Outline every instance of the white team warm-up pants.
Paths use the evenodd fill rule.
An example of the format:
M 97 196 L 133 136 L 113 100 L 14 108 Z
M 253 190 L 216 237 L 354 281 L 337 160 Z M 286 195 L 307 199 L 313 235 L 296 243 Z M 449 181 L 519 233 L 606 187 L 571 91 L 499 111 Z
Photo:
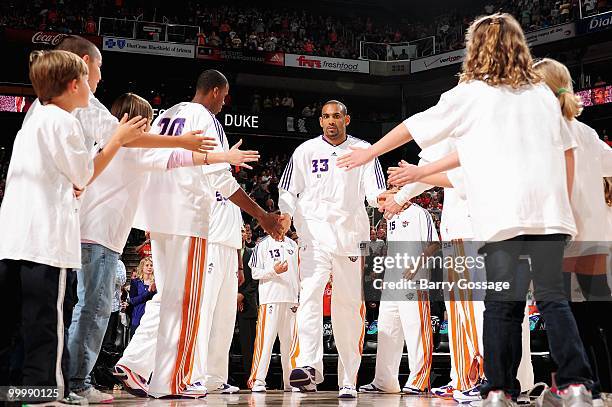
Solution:
M 123 365 L 148 380 L 153 371 L 157 346 L 157 334 L 159 326 L 160 316 L 160 307 L 164 285 L 164 273 L 162 269 L 156 265 L 161 263 L 164 255 L 165 245 L 162 244 L 162 240 L 153 238 L 154 232 L 151 237 L 151 249 L 157 293 L 146 304 L 144 314 L 139 325 L 117 364 Z
M 451 361 L 450 384 L 455 389 L 463 391 L 473 387 L 479 379 L 484 378 L 483 363 L 483 350 L 482 337 L 484 304 L 483 300 L 484 289 L 477 292 L 465 289 L 461 290 L 456 285 L 453 290 L 444 293 L 446 299 L 445 303 L 448 321 L 448 335 Z M 478 247 L 472 241 L 454 240 L 450 242 L 444 242 L 443 253 L 445 257 L 452 256 L 456 260 L 453 264 L 466 264 L 463 259 L 475 259 L 478 255 Z M 444 281 L 457 283 L 461 279 L 469 281 L 486 281 L 486 272 L 484 267 L 476 269 L 449 267 L 444 269 Z
M 207 388 L 214 389 L 227 381 L 229 350 L 231 343 L 235 321 L 237 286 L 237 253 L 236 249 L 210 242 L 207 247 L 207 266 L 204 281 L 203 300 L 201 304 L 199 330 L 197 340 L 195 361 L 191 380 L 192 384 L 199 381 L 203 384 L 207 382 Z M 157 343 L 157 334 L 160 323 L 160 308 L 163 286 L 159 268 L 155 266 L 159 262 L 158 258 L 160 253 L 164 248 L 158 245 L 159 241 L 154 240 L 152 235 L 151 244 L 158 293 L 148 302 L 141 322 L 118 364 L 124 365 L 147 380 L 153 373 Z M 202 358 L 198 355 L 206 355 L 204 347 L 208 347 L 209 358 Z M 211 325 L 215 325 L 215 331 L 208 335 L 202 332 L 210 332 Z M 208 274 L 209 264 L 213 265 Z M 205 373 L 208 365 L 208 374 Z
M 160 250 L 155 259 L 156 277 L 163 281 L 163 292 L 159 305 L 159 322 L 153 372 L 149 388 L 149 395 L 156 397 L 182 393 L 189 382 L 193 371 L 197 337 L 199 328 L 199 320 L 206 267 L 206 239 L 156 233 L 151 233 L 151 243 L 156 242 L 156 248 Z
M 407 347 L 410 375 L 405 385 L 411 387 L 423 390 L 429 387 L 433 350 L 433 334 L 431 322 L 430 304 L 427 291 L 414 291 L 416 297 L 412 300 L 394 301 L 380 301 L 378 324 L 378 334 L 375 376 L 373 383 L 376 387 L 386 392 L 395 393 L 401 391 L 398 376 L 405 341 Z
M 208 390 L 214 390 L 223 384 L 227 383 L 228 377 L 229 353 L 234 331 L 237 308 L 238 276 L 238 259 L 237 249 L 221 244 L 209 242 L 207 252 L 207 265 L 199 328 L 194 371 L 192 376 L 191 383 L 199 382 L 206 386 Z
M 289 377 L 292 369 L 291 360 L 291 354 L 293 349 L 297 344 L 296 315 L 297 304 L 289 303 L 270 303 L 266 304 L 260 304 L 258 311 L 257 328 L 252 366 L 248 384 L 251 389 L 256 381 L 260 382 L 265 385 L 270 361 L 274 344 L 278 335 L 280 343 L 281 361 L 283 373 L 283 382 L 285 388 L 289 388 Z
M 300 303 L 297 314 L 298 343 L 292 355 L 291 366 L 310 366 L 316 370 L 316 382 L 320 384 L 323 380 L 323 292 L 331 274 L 333 278 L 331 303 L 333 332 L 340 362 L 344 367 L 343 376 L 339 380 L 343 386 L 355 386 L 363 349 L 365 308 L 362 296 L 362 259 L 358 257 L 339 256 L 317 247 L 307 244 L 300 248 Z

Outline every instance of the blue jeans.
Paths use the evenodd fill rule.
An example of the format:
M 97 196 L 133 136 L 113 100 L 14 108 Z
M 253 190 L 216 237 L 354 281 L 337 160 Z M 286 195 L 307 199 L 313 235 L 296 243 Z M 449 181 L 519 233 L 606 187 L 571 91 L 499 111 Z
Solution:
M 70 387 L 72 391 L 79 392 L 91 387 L 90 374 L 98 357 L 111 313 L 119 254 L 98 244 L 83 243 L 81 246 L 82 250 L 82 268 L 77 273 L 77 291 L 78 301 L 74 309 L 69 334 L 68 347 L 70 354 Z
M 509 394 L 516 390 L 516 371 L 520 360 L 521 326 L 523 319 L 527 286 L 521 281 L 525 276 L 517 275 L 520 254 L 530 255 L 537 305 L 545 321 L 551 356 L 558 366 L 556 381 L 557 386 L 562 389 L 571 384 L 584 384 L 590 389 L 593 384 L 593 375 L 573 316 L 564 292 L 562 268 L 563 253 L 566 235 L 526 235 L 500 242 L 488 243 L 480 250 L 486 254 L 485 261 L 488 282 L 510 282 L 512 294 L 490 290 L 486 293 L 483 332 L 484 355 L 487 384 L 480 389 L 484 398 L 492 390 L 503 390 Z

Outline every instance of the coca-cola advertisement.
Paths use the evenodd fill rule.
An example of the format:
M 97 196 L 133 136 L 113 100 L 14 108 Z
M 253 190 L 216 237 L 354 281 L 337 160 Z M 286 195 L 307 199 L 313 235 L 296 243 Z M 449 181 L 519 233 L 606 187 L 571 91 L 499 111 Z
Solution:
M 69 34 L 47 31 L 40 31 L 28 29 L 22 29 L 6 28 L 4 31 L 4 41 L 27 45 L 28 46 L 34 49 L 43 48 L 50 48 L 54 47 L 60 43 L 64 37 L 68 36 Z M 101 37 L 89 35 L 81 35 L 91 41 L 98 46 L 102 45 Z
M 53 46 L 55 46 L 60 43 L 62 39 L 69 35 L 65 34 L 49 32 L 39 32 L 41 31 L 35 33 L 32 37 L 32 43 L 37 44 L 43 44 Z

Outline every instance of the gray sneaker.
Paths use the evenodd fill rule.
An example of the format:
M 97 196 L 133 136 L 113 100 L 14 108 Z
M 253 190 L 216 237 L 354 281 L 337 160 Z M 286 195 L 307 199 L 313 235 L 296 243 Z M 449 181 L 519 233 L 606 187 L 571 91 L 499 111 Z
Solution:
M 584 385 L 580 384 L 571 385 L 565 389 L 556 391 L 550 388 L 544 390 L 540 396 L 536 399 L 536 407 L 585 407 L 593 405 L 592 394 Z
M 88 402 L 88 404 L 108 404 L 114 402 L 114 397 L 107 393 L 102 392 L 93 387 L 91 387 L 83 391 L 76 393 L 76 395 L 86 399 Z
M 482 400 L 481 407 L 513 407 L 514 405 L 510 396 L 506 394 L 501 390 L 495 390 L 489 392 L 486 399 Z
M 87 399 L 83 397 L 79 396 L 73 392 L 70 392 L 67 396 L 60 400 L 59 401 L 60 403 L 70 405 L 87 405 L 89 404 Z

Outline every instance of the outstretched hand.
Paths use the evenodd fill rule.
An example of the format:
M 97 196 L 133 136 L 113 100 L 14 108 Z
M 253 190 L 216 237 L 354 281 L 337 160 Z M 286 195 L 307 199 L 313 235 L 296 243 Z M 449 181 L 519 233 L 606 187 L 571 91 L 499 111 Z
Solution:
M 235 165 L 249 169 L 253 168 L 245 163 L 249 162 L 255 162 L 259 160 L 260 156 L 258 151 L 252 150 L 240 150 L 239 148 L 242 144 L 242 138 L 227 152 L 227 162 L 232 165 Z
M 337 159 L 336 165 L 341 168 L 344 168 L 348 170 L 361 166 L 371 161 L 375 158 L 371 152 L 369 148 L 365 148 L 355 147 L 350 146 L 349 148 L 353 151 L 342 156 Z
M 404 186 L 404 185 L 416 182 L 421 179 L 421 167 L 416 166 L 408 163 L 404 161 L 399 162 L 399 167 L 391 167 L 386 171 L 389 175 L 388 182 L 391 184 L 399 186 Z
M 115 132 L 115 136 L 121 145 L 123 146 L 145 135 L 144 131 L 148 122 L 148 119 L 141 116 L 136 116 L 128 120 L 128 115 L 124 114 L 120 121 L 118 126 Z
M 215 137 L 202 136 L 203 130 L 193 130 L 195 131 L 190 131 L 177 137 L 179 146 L 184 149 L 196 152 L 203 152 L 212 151 L 217 144 Z

